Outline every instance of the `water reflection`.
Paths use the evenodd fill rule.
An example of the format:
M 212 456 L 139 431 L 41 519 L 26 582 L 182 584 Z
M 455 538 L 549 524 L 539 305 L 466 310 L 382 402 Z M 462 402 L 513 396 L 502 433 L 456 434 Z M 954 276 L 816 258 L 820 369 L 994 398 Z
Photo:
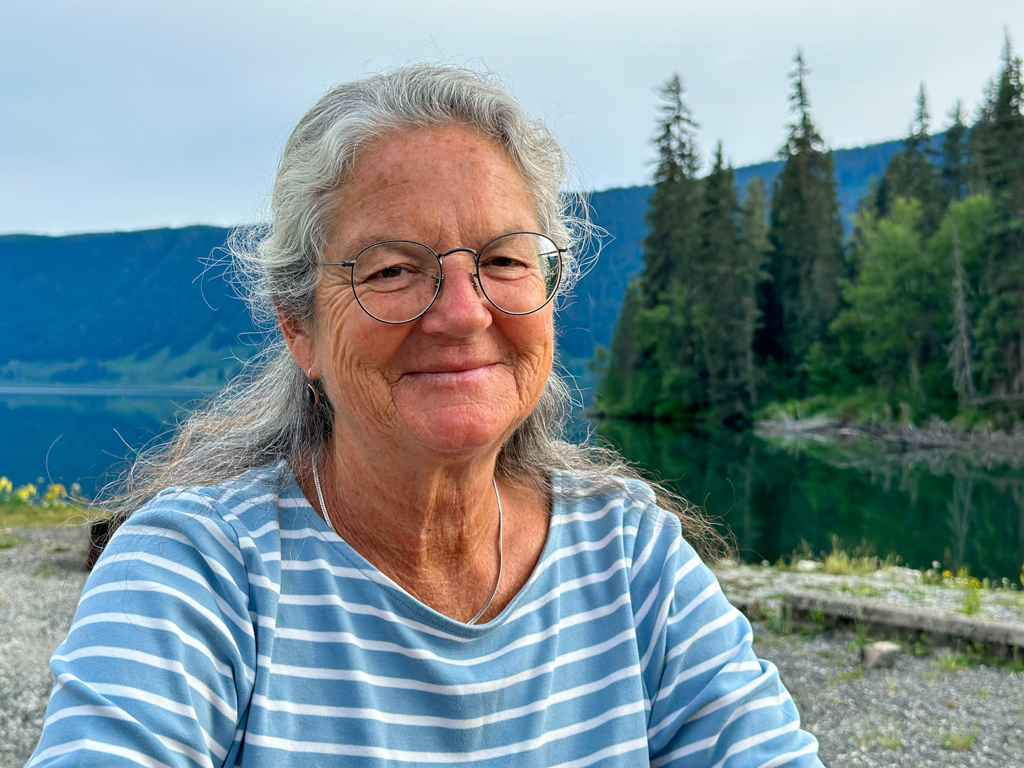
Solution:
M 16 395 L 5 393 L 0 399 L 0 474 L 9 477 L 15 485 L 31 482 L 79 483 L 86 497 L 92 497 L 96 490 L 115 477 L 135 451 L 165 435 L 187 398 L 77 395 L 71 396 L 56 396 L 44 394 Z
M 1024 559 L 1024 468 L 1012 450 L 976 449 L 968 453 L 944 449 L 898 450 L 865 440 L 825 440 L 818 436 L 778 436 L 765 439 L 752 433 L 685 431 L 667 426 L 611 421 L 595 423 L 575 422 L 577 436 L 582 439 L 591 428 L 621 449 L 629 458 L 650 469 L 680 493 L 723 521 L 734 533 L 742 555 L 748 561 L 775 560 L 808 544 L 815 552 L 829 551 L 834 534 L 845 549 L 862 548 L 865 554 L 898 555 L 912 567 L 928 567 L 935 559 L 951 570 L 967 565 L 977 577 L 1018 579 Z M 162 438 L 192 398 L 185 396 L 56 396 L 40 394 L 0 395 L 0 471 L 17 485 L 43 478 L 45 482 L 80 483 L 88 496 L 123 468 L 126 460 L 143 445 Z
M 912 567 L 926 568 L 936 559 L 952 571 L 966 565 L 976 577 L 1019 579 L 1024 555 L 1024 469 L 1011 453 L 972 452 L 937 449 L 906 451 L 860 439 L 766 438 L 751 433 L 686 431 L 668 426 L 606 420 L 597 425 L 598 433 L 618 447 L 630 459 L 657 473 L 668 485 L 721 521 L 733 531 L 742 555 L 747 561 L 775 560 L 808 545 L 816 552 L 830 551 L 834 535 L 845 549 L 859 548 L 865 554 L 898 555 Z

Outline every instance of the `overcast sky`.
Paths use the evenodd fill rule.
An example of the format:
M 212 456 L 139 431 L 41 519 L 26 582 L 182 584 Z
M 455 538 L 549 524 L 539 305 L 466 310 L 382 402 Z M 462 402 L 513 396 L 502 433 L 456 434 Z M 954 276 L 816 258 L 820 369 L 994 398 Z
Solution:
M 676 71 L 684 78 L 705 156 L 719 139 L 737 166 L 770 159 L 784 141 L 791 58 L 800 46 L 812 71 L 809 85 L 815 119 L 832 147 L 854 146 L 904 136 L 912 116 L 917 87 L 925 81 L 937 131 L 958 98 L 974 111 L 988 80 L 998 71 L 1005 27 L 1024 51 L 1024 0 L 640 0 L 486 0 L 406 1 L 304 0 L 227 2 L 223 0 L 1 0 L 0 5 L 0 232 L 66 233 L 206 223 L 228 225 L 258 219 L 282 142 L 301 113 L 333 83 L 408 61 L 446 61 L 499 72 L 531 112 L 544 116 L 565 142 L 581 171 L 581 184 L 594 189 L 648 183 L 657 87 Z

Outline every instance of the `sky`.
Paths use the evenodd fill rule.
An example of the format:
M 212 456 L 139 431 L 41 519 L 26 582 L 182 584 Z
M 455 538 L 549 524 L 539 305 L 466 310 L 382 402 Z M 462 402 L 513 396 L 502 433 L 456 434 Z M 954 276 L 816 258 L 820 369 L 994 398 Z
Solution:
M 59 234 L 205 224 L 230 225 L 260 221 L 282 144 L 298 118 L 331 84 L 410 62 L 445 62 L 498 73 L 527 108 L 554 128 L 576 163 L 573 186 L 594 189 L 649 183 L 658 86 L 677 71 L 686 83 L 686 100 L 700 126 L 699 143 L 706 158 L 721 140 L 726 155 L 736 167 L 773 158 L 785 139 L 792 58 L 799 47 L 811 70 L 809 86 L 814 118 L 830 147 L 851 147 L 906 135 L 919 85 L 925 83 L 937 132 L 957 99 L 973 114 L 1000 63 L 1005 29 L 1024 51 L 1024 1 L 1010 0 L 612 0 L 377 0 L 246 0 L 3 0 L 0 4 L 0 233 Z

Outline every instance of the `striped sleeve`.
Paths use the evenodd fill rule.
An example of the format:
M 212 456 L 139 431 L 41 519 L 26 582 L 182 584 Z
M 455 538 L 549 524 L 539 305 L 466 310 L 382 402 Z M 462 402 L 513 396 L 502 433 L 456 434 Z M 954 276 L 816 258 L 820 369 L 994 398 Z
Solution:
M 700 765 L 716 768 L 765 768 L 769 766 L 820 766 L 815 738 L 800 729 L 799 715 L 773 664 L 757 658 L 752 649 L 752 631 L 747 619 L 726 600 L 715 577 L 681 536 L 679 520 L 652 506 L 640 518 L 632 567 L 631 586 L 648 715 L 648 739 L 651 767 Z
M 28 766 L 203 766 L 222 766 L 232 750 L 240 717 L 251 693 L 256 657 L 253 623 L 249 615 L 248 580 L 236 534 L 217 512 L 216 502 L 199 491 L 180 491 L 160 494 L 117 531 L 89 577 L 68 636 L 50 660 L 55 682 L 45 717 L 42 737 Z

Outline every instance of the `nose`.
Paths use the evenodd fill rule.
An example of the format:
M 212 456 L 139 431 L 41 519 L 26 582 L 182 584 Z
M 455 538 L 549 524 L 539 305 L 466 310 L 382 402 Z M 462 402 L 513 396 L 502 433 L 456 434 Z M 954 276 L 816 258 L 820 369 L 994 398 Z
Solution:
M 421 317 L 421 327 L 425 332 L 444 333 L 457 336 L 469 336 L 489 326 L 493 319 L 489 308 L 489 304 L 478 283 L 474 255 L 469 252 L 450 252 L 443 255 L 443 280 L 440 292 L 429 310 Z

